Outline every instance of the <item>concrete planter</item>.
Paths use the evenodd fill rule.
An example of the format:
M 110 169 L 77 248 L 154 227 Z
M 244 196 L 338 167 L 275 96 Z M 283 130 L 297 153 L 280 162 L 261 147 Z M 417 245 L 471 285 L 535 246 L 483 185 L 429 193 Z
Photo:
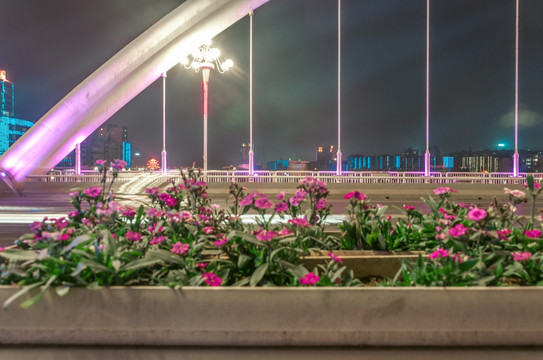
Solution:
M 420 253 L 426 256 L 424 252 L 412 251 L 395 252 L 381 251 L 353 250 L 337 250 L 331 252 L 335 255 L 343 259 L 342 264 L 346 266 L 348 270 L 353 270 L 354 276 L 361 279 L 373 277 L 382 278 L 393 278 L 400 269 L 402 261 L 407 260 L 416 261 Z M 328 256 L 329 251 L 313 251 L 310 256 L 305 257 L 301 262 L 309 269 L 312 269 L 319 264 L 323 264 L 331 258 Z
M 543 345 L 543 289 L 530 287 L 518 288 L 187 288 L 177 290 L 161 287 L 113 287 L 93 291 L 77 288 L 64 297 L 59 297 L 51 290 L 32 308 L 23 311 L 15 303 L 6 311 L 0 312 L 0 344 L 13 346 L 80 346 L 85 345 L 106 346 L 173 346 L 206 347 L 213 346 L 246 347 L 263 346 L 267 347 L 316 346 L 322 347 L 353 346 L 512 346 Z M 13 287 L 0 287 L 0 299 L 5 300 L 17 290 Z

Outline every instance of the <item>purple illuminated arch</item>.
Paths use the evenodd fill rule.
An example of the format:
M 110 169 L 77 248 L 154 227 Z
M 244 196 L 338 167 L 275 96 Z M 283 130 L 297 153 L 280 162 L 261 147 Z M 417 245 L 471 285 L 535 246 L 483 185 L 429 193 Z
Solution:
M 121 50 L 76 87 L 51 109 L 9 149 L 0 158 L 0 178 L 11 188 L 21 188 L 27 175 L 44 174 L 64 158 L 71 150 L 132 99 L 185 57 L 205 40 L 212 38 L 249 13 L 250 10 L 257 8 L 270 0 L 188 0 L 163 18 Z

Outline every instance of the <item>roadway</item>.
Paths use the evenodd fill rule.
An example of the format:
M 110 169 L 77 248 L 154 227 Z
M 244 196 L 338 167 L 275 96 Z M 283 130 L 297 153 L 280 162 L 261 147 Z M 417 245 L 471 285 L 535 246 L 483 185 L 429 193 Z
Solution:
M 63 183 L 27 182 L 22 196 L 18 196 L 8 193 L 0 193 L 0 246 L 12 245 L 13 241 L 23 234 L 30 232 L 29 224 L 35 221 L 41 221 L 44 217 L 57 218 L 64 216 L 69 211 L 73 210 L 68 193 L 93 186 L 100 186 L 100 183 Z M 378 203 L 389 207 L 387 213 L 395 217 L 401 215 L 401 209 L 404 204 L 416 206 L 425 209 L 422 197 L 427 197 L 439 185 L 433 184 L 345 184 L 336 183 L 327 185 L 330 190 L 329 201 L 333 208 L 333 214 L 338 215 L 336 222 L 344 215 L 348 201 L 343 199 L 343 195 L 354 190 L 364 192 L 373 203 Z M 505 185 L 473 184 L 457 184 L 453 187 L 459 192 L 453 195 L 453 200 L 486 207 L 491 201 L 493 196 L 497 196 L 501 200 L 507 200 L 503 190 Z M 118 200 L 122 203 L 137 206 L 142 203 L 149 203 L 144 191 L 147 186 L 156 186 L 155 178 L 143 177 L 129 182 L 115 184 L 114 189 Z M 272 197 L 283 190 L 292 195 L 296 189 L 297 183 L 242 183 L 249 191 L 256 190 Z M 210 183 L 208 192 L 214 203 L 218 204 L 223 208 L 229 206 L 228 183 Z M 520 213 L 527 214 L 529 206 L 523 205 L 518 208 Z M 510 188 L 519 188 L 519 185 L 511 185 Z M 538 208 L 543 207 L 543 203 L 538 202 Z M 162 188 L 169 185 L 163 183 Z

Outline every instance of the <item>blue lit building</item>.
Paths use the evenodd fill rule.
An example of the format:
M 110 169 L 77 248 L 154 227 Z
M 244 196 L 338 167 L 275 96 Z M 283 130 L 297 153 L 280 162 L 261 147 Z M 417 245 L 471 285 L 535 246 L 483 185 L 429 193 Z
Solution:
M 33 122 L 15 118 L 15 100 L 14 83 L 7 79 L 5 70 L 0 69 L 0 156 L 23 135 L 28 129 L 34 125 Z

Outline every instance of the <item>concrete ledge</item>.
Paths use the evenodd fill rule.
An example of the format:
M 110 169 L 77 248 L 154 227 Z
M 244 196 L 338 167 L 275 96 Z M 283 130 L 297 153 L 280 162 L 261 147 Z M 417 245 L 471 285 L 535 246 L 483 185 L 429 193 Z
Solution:
M 541 304 L 543 289 L 534 287 L 514 288 L 186 288 L 179 291 L 161 287 L 114 287 L 93 291 L 73 288 L 66 297 L 59 298 L 54 291 L 50 291 L 32 308 L 24 310 L 14 304 L 0 315 L 0 343 L 4 345 L 63 346 L 86 345 L 130 346 L 228 346 L 232 347 L 271 346 L 498 346 L 543 346 L 543 308 Z M 0 287 L 0 299 L 5 300 L 18 289 L 12 287 Z

